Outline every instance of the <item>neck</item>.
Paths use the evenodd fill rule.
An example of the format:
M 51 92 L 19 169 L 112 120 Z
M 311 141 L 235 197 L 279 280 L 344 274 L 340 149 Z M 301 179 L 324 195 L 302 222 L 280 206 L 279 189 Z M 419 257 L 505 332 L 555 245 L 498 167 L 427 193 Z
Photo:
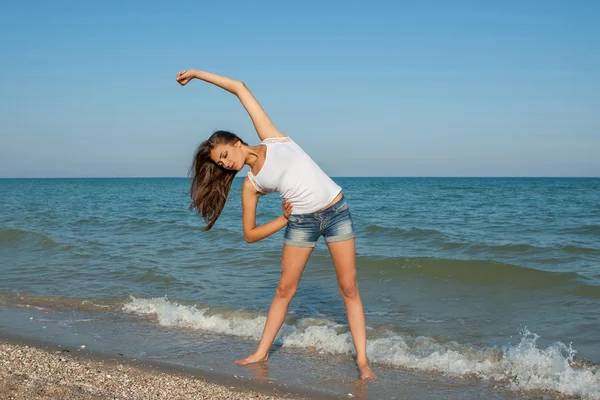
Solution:
M 259 154 L 261 145 L 257 146 L 248 146 L 245 160 L 245 164 L 253 168 L 258 159 Z

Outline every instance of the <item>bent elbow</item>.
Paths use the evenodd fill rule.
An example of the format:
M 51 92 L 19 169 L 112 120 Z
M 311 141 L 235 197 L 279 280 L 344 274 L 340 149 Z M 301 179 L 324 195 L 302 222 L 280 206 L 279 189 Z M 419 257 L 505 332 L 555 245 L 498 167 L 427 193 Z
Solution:
M 235 90 L 236 94 L 240 94 L 242 92 L 247 90 L 247 88 L 244 82 L 238 80 L 235 84 Z
M 252 243 L 256 242 L 255 237 L 254 239 L 253 235 L 248 234 L 244 234 L 244 238 L 247 243 Z

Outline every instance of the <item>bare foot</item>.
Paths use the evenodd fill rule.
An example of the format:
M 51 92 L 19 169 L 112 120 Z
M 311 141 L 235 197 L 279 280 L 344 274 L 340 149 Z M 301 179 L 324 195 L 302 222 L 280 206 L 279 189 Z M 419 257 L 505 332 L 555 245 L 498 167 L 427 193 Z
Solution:
M 364 365 L 366 366 L 359 367 L 360 375 L 360 379 L 366 381 L 373 381 L 378 379 L 378 378 L 368 365 Z
M 256 353 L 254 353 L 249 356 L 245 358 L 240 360 L 236 360 L 234 363 L 237 365 L 241 365 L 241 366 L 249 364 L 262 362 L 267 361 L 268 357 L 269 356 L 265 356 L 259 355 Z

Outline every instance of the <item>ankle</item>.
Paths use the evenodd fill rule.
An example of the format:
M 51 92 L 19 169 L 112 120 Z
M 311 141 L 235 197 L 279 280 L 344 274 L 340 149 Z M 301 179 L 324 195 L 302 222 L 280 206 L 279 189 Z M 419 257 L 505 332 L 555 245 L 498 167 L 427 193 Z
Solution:
M 257 350 L 253 355 L 261 359 L 268 359 L 268 351 L 266 352 L 262 352 L 264 351 Z
M 369 367 L 369 364 L 368 359 L 364 358 L 366 359 L 357 359 L 357 366 L 360 368 Z

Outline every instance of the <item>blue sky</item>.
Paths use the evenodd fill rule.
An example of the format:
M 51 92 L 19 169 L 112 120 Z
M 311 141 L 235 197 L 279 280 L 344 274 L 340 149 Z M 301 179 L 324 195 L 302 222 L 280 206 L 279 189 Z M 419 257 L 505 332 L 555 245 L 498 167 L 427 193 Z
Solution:
M 194 148 L 217 128 L 234 131 L 251 143 L 258 143 L 250 121 L 235 96 L 197 80 L 182 89 L 173 78 L 180 69 L 201 68 L 245 81 L 279 129 L 295 139 L 332 176 L 600 176 L 600 1 L 409 1 L 197 2 L 97 1 L 4 1 L 0 6 L 0 177 L 186 176 Z

